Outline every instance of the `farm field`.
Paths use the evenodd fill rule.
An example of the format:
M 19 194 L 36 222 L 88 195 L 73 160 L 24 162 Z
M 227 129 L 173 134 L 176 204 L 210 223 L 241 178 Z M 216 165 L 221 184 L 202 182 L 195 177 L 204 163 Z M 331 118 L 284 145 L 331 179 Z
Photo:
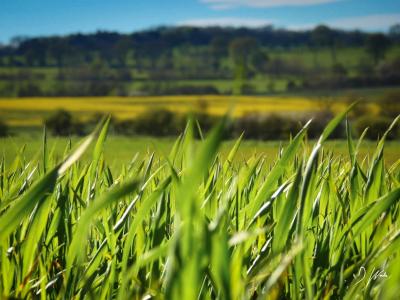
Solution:
M 4 250 L 1 258 L 0 293 L 6 297 L 29 298 L 39 294 L 43 297 L 139 299 L 151 297 L 162 299 L 248 299 L 271 296 L 278 298 L 396 299 L 400 277 L 399 265 L 399 223 L 400 177 L 398 143 L 386 143 L 385 136 L 377 143 L 368 142 L 359 147 L 349 135 L 347 142 L 327 142 L 330 135 L 345 116 L 343 112 L 328 124 L 318 141 L 307 141 L 307 124 L 289 141 L 282 142 L 283 149 L 279 152 L 279 143 L 261 143 L 234 141 L 223 143 L 224 120 L 212 130 L 204 141 L 194 141 L 191 126 L 178 140 L 145 138 L 131 139 L 113 136 L 106 138 L 108 121 L 103 122 L 93 133 L 79 142 L 74 138 L 69 148 L 67 139 L 44 139 L 39 136 L 19 136 L 0 140 L 1 151 L 12 156 L 0 161 L 1 178 L 0 191 L 0 248 Z M 21 146 L 31 150 L 17 154 Z M 373 280 L 366 279 L 365 274 L 372 274 Z M 258 159 L 262 154 L 273 159 Z M 123 165 L 113 166 L 116 159 Z M 141 153 L 132 161 L 135 152 Z
M 137 155 L 141 158 L 145 157 L 150 153 L 154 152 L 156 157 L 161 159 L 169 153 L 175 141 L 175 138 L 144 137 L 138 136 L 129 137 L 110 135 L 107 140 L 104 146 L 104 160 L 116 170 L 127 164 Z M 42 135 L 38 130 L 31 133 L 23 133 L 13 137 L 4 138 L 0 138 L 0 156 L 5 156 L 5 161 L 8 165 L 12 163 L 16 157 L 15 155 L 23 149 L 23 156 L 26 160 L 30 160 L 34 158 L 39 159 L 42 151 Z M 239 164 L 244 162 L 252 155 L 263 157 L 267 163 L 273 163 L 276 159 L 278 155 L 280 147 L 288 145 L 286 141 L 263 141 L 243 140 L 235 158 L 235 162 Z M 76 145 L 81 138 L 75 137 L 70 138 L 61 137 L 48 137 L 48 147 L 54 152 L 54 156 L 61 160 L 68 148 L 70 140 L 72 147 Z M 388 141 L 385 145 L 385 162 L 389 165 L 395 163 L 400 157 L 400 141 Z M 347 146 L 347 142 L 342 140 L 335 141 L 326 141 L 326 148 L 333 152 L 336 157 L 347 157 L 348 153 Z M 364 159 L 371 159 L 374 150 L 377 142 L 365 140 L 361 145 L 359 153 L 360 162 Z M 224 141 L 221 146 L 220 153 L 225 158 L 234 144 L 234 141 Z M 81 160 L 90 161 L 90 150 L 88 154 L 83 156 Z M 308 141 L 309 147 L 316 141 Z
M 0 98 L 0 118 L 10 126 L 16 127 L 21 126 L 26 127 L 42 125 L 44 119 L 57 109 L 65 109 L 81 120 L 86 120 L 97 114 L 109 114 L 121 120 L 131 118 L 149 109 L 166 109 L 176 112 L 187 112 L 200 110 L 209 114 L 222 115 L 233 107 L 233 116 L 241 116 L 248 113 L 273 113 L 290 115 L 309 114 L 325 108 L 328 102 L 331 110 L 338 112 L 344 109 L 348 104 L 348 99 L 342 96 L 337 96 L 336 101 L 327 101 L 327 99 L 304 95 L 304 96 L 283 95 L 279 96 L 217 96 L 213 95 L 197 96 L 175 96 L 101 97 L 63 98 Z M 373 110 L 377 107 L 372 101 L 365 104 Z

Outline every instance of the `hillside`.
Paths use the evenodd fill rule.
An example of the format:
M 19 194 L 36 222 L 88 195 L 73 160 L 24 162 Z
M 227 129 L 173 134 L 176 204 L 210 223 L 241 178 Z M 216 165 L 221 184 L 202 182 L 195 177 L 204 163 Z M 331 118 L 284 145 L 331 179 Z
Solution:
M 265 94 L 284 92 L 369 87 L 400 86 L 400 56 L 399 33 L 394 29 L 388 34 L 335 30 L 322 25 L 308 31 L 291 31 L 266 27 L 257 29 L 239 28 L 227 28 L 163 27 L 130 34 L 122 34 L 111 32 L 99 32 L 92 34 L 76 34 L 65 36 L 41 37 L 25 39 L 17 38 L 11 43 L 0 48 L 0 96 L 6 97 L 43 96 L 100 96 L 115 95 L 124 96 L 142 94 Z

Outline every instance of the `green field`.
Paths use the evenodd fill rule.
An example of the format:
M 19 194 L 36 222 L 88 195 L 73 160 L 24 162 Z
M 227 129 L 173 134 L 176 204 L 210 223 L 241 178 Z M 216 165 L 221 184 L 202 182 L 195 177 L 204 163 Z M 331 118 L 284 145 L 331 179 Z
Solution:
M 1 150 L 8 156 L 0 162 L 0 294 L 2 298 L 15 298 L 166 299 L 398 299 L 400 274 L 400 213 L 400 170 L 398 144 L 385 142 L 385 136 L 377 143 L 362 143 L 360 148 L 349 135 L 347 142 L 326 142 L 334 129 L 346 116 L 342 113 L 328 124 L 318 141 L 307 141 L 307 125 L 279 150 L 278 143 L 259 143 L 235 141 L 223 143 L 224 120 L 212 130 L 204 141 L 194 141 L 192 125 L 177 141 L 144 138 L 132 139 L 117 137 L 106 139 L 108 120 L 80 142 L 73 138 L 71 148 L 66 139 L 42 139 L 40 134 L 0 139 Z
M 150 153 L 155 153 L 157 157 L 162 157 L 167 155 L 173 146 L 175 138 L 142 137 L 138 136 L 129 137 L 110 135 L 104 147 L 104 157 L 108 164 L 117 169 L 127 164 L 137 155 L 141 158 L 145 157 Z M 41 156 L 42 140 L 42 133 L 36 130 L 34 131 L 21 133 L 16 136 L 7 138 L 0 138 L 0 155 L 4 156 L 5 160 L 8 165 L 12 163 L 18 153 L 23 149 L 23 156 L 28 160 L 35 158 L 39 160 Z M 280 147 L 287 145 L 287 142 L 275 141 L 260 141 L 244 140 L 234 160 L 239 163 L 246 161 L 252 155 L 263 157 L 267 163 L 273 163 L 276 159 L 278 155 Z M 54 156 L 61 160 L 63 156 L 68 150 L 70 140 L 72 146 L 76 145 L 81 138 L 75 137 L 70 138 L 57 137 L 48 137 L 48 147 L 54 152 Z M 385 157 L 386 163 L 391 164 L 397 161 L 400 157 L 399 149 L 400 145 L 399 141 L 388 141 L 385 146 Z M 328 141 L 325 148 L 333 152 L 336 157 L 346 157 L 348 154 L 346 141 Z M 372 141 L 365 141 L 361 144 L 360 151 L 360 160 L 365 159 L 370 160 L 376 146 L 376 142 Z M 224 141 L 221 147 L 221 154 L 226 157 L 233 145 L 235 141 Z M 84 160 L 90 161 L 90 154 L 82 156 Z M 309 147 L 312 145 L 313 141 L 309 141 Z

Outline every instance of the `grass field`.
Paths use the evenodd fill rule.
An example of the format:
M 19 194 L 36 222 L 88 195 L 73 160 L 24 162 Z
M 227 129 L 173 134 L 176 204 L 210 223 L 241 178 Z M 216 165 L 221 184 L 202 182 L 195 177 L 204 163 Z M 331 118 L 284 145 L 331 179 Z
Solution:
M 129 163 L 137 154 L 139 158 L 144 158 L 149 154 L 154 152 L 157 157 L 162 157 L 169 153 L 173 146 L 175 138 L 131 137 L 117 136 L 111 135 L 107 139 L 104 149 L 104 156 L 106 161 L 113 169 L 117 169 Z M 28 160 L 40 157 L 42 145 L 42 134 L 38 131 L 34 131 L 29 133 L 25 132 L 16 136 L 7 138 L 0 138 L 0 156 L 3 155 L 7 164 L 11 164 L 19 152 L 23 149 L 23 155 Z M 245 161 L 252 155 L 262 156 L 268 164 L 275 162 L 278 155 L 280 147 L 287 145 L 287 142 L 273 141 L 266 142 L 260 141 L 244 140 L 235 157 L 235 161 L 239 163 Z M 48 137 L 48 147 L 54 152 L 54 156 L 61 159 L 68 149 L 70 140 L 72 146 L 76 145 L 81 138 L 75 137 L 70 138 L 57 137 Z M 397 161 L 400 157 L 399 149 L 400 145 L 399 141 L 388 141 L 385 146 L 385 159 L 386 163 L 391 164 Z M 325 148 L 333 152 L 336 157 L 347 157 L 347 145 L 345 141 L 328 141 Z M 364 141 L 361 145 L 359 152 L 361 161 L 363 158 L 371 159 L 373 152 L 376 147 L 376 142 L 372 141 Z M 233 146 L 234 141 L 226 141 L 222 143 L 220 151 L 225 158 Z M 84 155 L 82 159 L 90 161 L 90 154 Z M 309 145 L 312 145 L 313 141 L 309 141 Z
M 283 51 L 280 49 L 269 49 L 267 50 L 271 57 L 272 58 L 280 58 L 286 60 L 303 63 L 308 68 L 315 67 L 315 63 L 316 61 L 321 68 L 330 68 L 334 63 L 332 60 L 331 50 L 326 48 L 317 50 L 314 52 L 307 48 L 300 48 L 286 49 Z M 369 61 L 370 57 L 364 48 L 337 47 L 336 52 L 336 62 L 342 64 L 351 71 L 355 69 L 361 60 Z M 399 47 L 393 47 L 387 54 L 387 58 L 391 59 L 396 57 L 399 52 Z
M 45 118 L 57 109 L 66 109 L 82 120 L 90 118 L 97 114 L 110 114 L 119 119 L 125 119 L 134 117 L 138 114 L 149 109 L 163 108 L 178 112 L 187 112 L 201 109 L 210 114 L 221 115 L 225 114 L 230 108 L 234 108 L 233 115 L 238 116 L 248 113 L 273 113 L 294 115 L 310 113 L 326 108 L 326 104 L 335 112 L 343 110 L 348 104 L 343 96 L 337 96 L 333 102 L 328 99 L 304 95 L 300 96 L 285 95 L 279 96 L 218 96 L 207 95 L 203 96 L 160 96 L 138 97 L 104 97 L 80 98 L 0 98 L 0 118 L 11 126 L 40 126 Z M 375 104 L 368 101 L 367 105 L 374 109 Z
M 346 117 L 343 112 L 328 124 L 318 141 L 306 141 L 307 125 L 279 152 L 277 144 L 240 144 L 241 140 L 222 144 L 224 120 L 202 142 L 193 140 L 192 126 L 175 142 L 168 140 L 154 142 L 154 147 L 161 151 L 152 156 L 151 139 L 131 140 L 114 137 L 106 140 L 107 121 L 93 133 L 70 150 L 65 139 L 59 141 L 52 151 L 55 140 L 37 137 L 18 137 L 1 140 L 3 151 L 14 156 L 0 161 L 0 297 L 5 298 L 174 299 L 398 299 L 400 274 L 400 213 L 400 162 L 388 163 L 387 154 L 397 144 L 385 143 L 385 136 L 376 144 L 368 143 L 361 147 L 349 135 L 346 143 L 325 143 L 335 128 Z M 130 158 L 137 150 L 142 153 L 134 160 L 125 161 L 122 148 Z M 263 149 L 270 149 L 265 154 L 274 158 L 267 161 L 258 158 Z M 109 167 L 110 159 L 123 163 L 119 168 Z M 17 151 L 25 142 L 30 154 Z M 365 151 L 371 155 L 364 161 Z M 330 150 L 338 151 L 333 157 Z M 259 152 L 252 156 L 258 146 Z

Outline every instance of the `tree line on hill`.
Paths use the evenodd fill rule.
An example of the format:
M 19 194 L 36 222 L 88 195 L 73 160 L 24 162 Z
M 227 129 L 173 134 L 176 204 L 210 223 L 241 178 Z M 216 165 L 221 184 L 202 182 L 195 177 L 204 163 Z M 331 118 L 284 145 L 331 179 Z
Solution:
M 286 90 L 320 88 L 334 88 L 368 86 L 396 85 L 400 84 L 400 56 L 386 60 L 386 53 L 390 48 L 400 46 L 400 25 L 394 25 L 388 34 L 337 30 L 321 25 L 312 30 L 296 31 L 276 29 L 270 26 L 257 29 L 211 27 L 207 28 L 185 27 L 162 27 L 130 34 L 121 34 L 113 32 L 98 32 L 94 34 L 76 34 L 61 36 L 13 39 L 9 45 L 0 46 L 0 81 L 4 83 L 0 90 L 0 96 L 46 96 L 126 95 L 131 93 L 127 88 L 132 81 L 143 83 L 136 93 L 160 94 L 191 93 L 195 94 L 220 93 L 214 84 L 192 85 L 174 85 L 167 82 L 183 80 L 200 79 L 214 80 L 219 79 L 232 80 L 234 86 L 226 93 L 247 94 L 257 93 L 250 80 L 260 75 L 271 78 L 270 82 L 283 77 L 287 78 Z M 351 47 L 364 49 L 371 59 L 358 61 L 356 70 L 351 70 L 338 59 L 338 51 Z M 310 68 L 304 61 L 271 54 L 271 50 L 283 53 L 294 50 L 312 53 L 313 64 Z M 324 49 L 329 52 L 330 62 L 329 66 L 318 61 L 318 52 Z M 49 74 L 37 70 L 56 70 L 51 79 L 52 85 L 48 88 L 43 82 L 49 81 Z
M 215 27 L 202 28 L 192 27 L 162 27 L 129 34 L 102 31 L 92 34 L 74 34 L 63 36 L 29 38 L 17 37 L 12 40 L 10 44 L 0 47 L 0 55 L 3 65 L 30 66 L 77 66 L 95 61 L 99 57 L 108 64 L 114 66 L 127 66 L 134 62 L 128 59 L 129 54 L 137 58 L 136 65 L 139 69 L 149 67 L 155 68 L 157 64 L 162 64 L 159 60 L 164 57 L 164 64 L 168 64 L 168 56 L 172 55 L 178 49 L 185 49 L 206 47 L 214 66 L 217 70 L 218 58 L 225 56 L 229 50 L 229 45 L 232 45 L 233 51 L 241 51 L 245 48 L 253 49 L 257 46 L 276 48 L 317 47 L 329 47 L 334 57 L 336 47 L 362 47 L 369 41 L 374 49 L 369 49 L 376 60 L 380 59 L 388 43 L 398 43 L 400 39 L 400 25 L 395 25 L 391 27 L 389 34 L 369 33 L 358 31 L 348 31 L 332 29 L 321 24 L 312 30 L 298 31 L 279 29 L 268 26 L 256 29 Z

